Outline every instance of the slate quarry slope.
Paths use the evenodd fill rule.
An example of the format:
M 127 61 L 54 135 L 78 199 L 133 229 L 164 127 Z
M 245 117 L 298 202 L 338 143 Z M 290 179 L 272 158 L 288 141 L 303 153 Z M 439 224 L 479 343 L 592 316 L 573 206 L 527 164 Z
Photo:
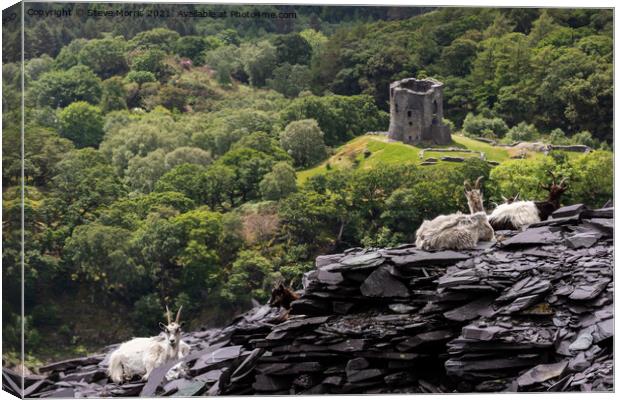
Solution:
M 38 376 L 26 377 L 27 397 L 66 397 L 164 395 L 186 396 L 197 395 L 481 392 L 520 391 L 613 391 L 613 208 L 590 210 L 578 204 L 557 210 L 552 219 L 533 225 L 521 232 L 498 232 L 499 243 L 481 243 L 476 250 L 457 252 L 452 251 L 426 252 L 409 245 L 388 249 L 350 249 L 341 254 L 321 256 L 316 259 L 316 269 L 304 275 L 302 297 L 294 303 L 287 319 L 281 310 L 265 306 L 258 307 L 241 316 L 225 328 L 190 332 L 184 338 L 193 347 L 175 376 L 165 376 L 172 364 L 154 370 L 148 382 L 136 381 L 118 385 L 109 382 L 104 373 L 110 349 L 102 355 L 60 362 L 41 368 Z M 18 380 L 11 370 L 3 370 L 3 388 L 13 391 Z

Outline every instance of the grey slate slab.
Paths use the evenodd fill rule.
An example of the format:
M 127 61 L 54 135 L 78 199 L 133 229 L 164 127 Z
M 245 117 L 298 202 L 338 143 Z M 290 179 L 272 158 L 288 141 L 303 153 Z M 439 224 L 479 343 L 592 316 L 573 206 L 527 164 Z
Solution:
M 429 265 L 441 265 L 452 264 L 462 260 L 467 260 L 470 256 L 466 254 L 449 250 L 434 252 L 428 252 L 417 250 L 415 253 L 407 255 L 391 257 L 391 261 L 398 266 L 406 267 L 406 266 Z
M 527 371 L 518 378 L 517 382 L 520 387 L 526 387 L 537 383 L 541 383 L 553 378 L 560 376 L 564 371 L 568 364 L 566 361 L 550 364 L 541 364 Z
M 407 297 L 410 295 L 408 289 L 405 284 L 393 277 L 390 273 L 387 268 L 382 268 L 380 267 L 373 271 L 363 283 L 360 287 L 361 294 L 368 297 Z

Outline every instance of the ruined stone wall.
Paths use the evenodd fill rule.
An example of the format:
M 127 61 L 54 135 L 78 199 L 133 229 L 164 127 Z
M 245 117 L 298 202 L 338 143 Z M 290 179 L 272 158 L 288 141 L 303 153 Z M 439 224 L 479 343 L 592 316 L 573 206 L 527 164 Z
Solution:
M 423 141 L 438 144 L 449 144 L 451 140 L 449 129 L 443 122 L 443 83 L 431 79 L 419 80 L 413 78 L 409 78 L 394 82 L 390 86 L 390 116 L 389 139 L 415 145 Z

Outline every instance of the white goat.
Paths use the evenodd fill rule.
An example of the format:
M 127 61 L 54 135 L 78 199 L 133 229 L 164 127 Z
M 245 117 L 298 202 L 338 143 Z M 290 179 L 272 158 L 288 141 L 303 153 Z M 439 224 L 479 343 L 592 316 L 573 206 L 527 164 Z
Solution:
M 504 203 L 498 206 L 494 209 L 489 217 L 489 221 L 496 230 L 518 230 L 524 226 L 539 222 L 541 221 L 538 208 L 534 201 L 515 201 L 510 203 Z
M 489 241 L 494 239 L 494 232 L 487 219 L 486 213 L 482 212 L 478 212 L 474 214 L 468 215 L 460 213 L 439 216 L 430 221 L 425 220 L 416 233 L 416 247 L 426 250 L 436 250 L 451 249 L 458 250 L 475 248 L 478 241 L 481 240 Z
M 556 176 L 550 171 L 547 172 L 552 178 L 552 183 L 545 185 L 539 183 L 539 187 L 549 192 L 547 199 L 543 201 L 512 201 L 504 198 L 506 203 L 499 206 L 490 214 L 489 221 L 495 230 L 516 230 L 520 229 L 524 226 L 547 220 L 552 213 L 560 207 L 560 199 L 562 195 L 568 188 L 566 182 L 566 178 L 561 179 L 559 183 L 556 183 Z
M 188 354 L 190 349 L 189 345 L 181 340 L 181 329 L 184 324 L 179 322 L 180 315 L 182 307 L 178 310 L 175 321 L 172 323 L 170 310 L 166 306 L 166 312 L 168 324 L 159 323 L 164 335 L 144 338 L 135 338 L 123 344 L 111 354 L 108 370 L 108 374 L 114 383 L 121 383 L 137 375 L 141 376 L 142 380 L 147 380 L 151 372 L 156 368 L 170 361 L 179 359 Z

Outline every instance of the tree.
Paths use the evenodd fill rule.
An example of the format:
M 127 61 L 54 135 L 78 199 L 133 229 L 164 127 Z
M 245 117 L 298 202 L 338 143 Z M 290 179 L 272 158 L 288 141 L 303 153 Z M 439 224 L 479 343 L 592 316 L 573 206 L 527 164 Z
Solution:
M 141 85 L 141 84 L 149 82 L 156 82 L 157 79 L 154 73 L 147 71 L 131 71 L 126 75 L 125 79 L 130 82 L 134 82 Z
M 233 149 L 242 148 L 250 148 L 262 152 L 271 156 L 275 159 L 281 161 L 292 161 L 292 159 L 279 145 L 278 141 L 271 135 L 262 131 L 259 131 L 243 136 L 240 140 L 234 143 L 231 148 Z
M 550 132 L 549 138 L 549 142 L 553 144 L 561 145 L 565 145 L 569 143 L 569 141 L 564 132 L 559 128 L 557 128 Z
M 410 65 L 409 53 L 400 47 L 386 47 L 379 50 L 369 58 L 364 68 L 364 75 L 361 81 L 362 87 L 367 88 L 363 93 L 373 96 L 375 103 L 380 109 L 389 110 L 389 90 L 386 90 L 394 79 L 396 74 L 412 69 Z
M 575 144 L 585 145 L 590 147 L 592 148 L 596 148 L 599 146 L 599 142 L 595 139 L 593 138 L 591 133 L 587 131 L 582 131 L 577 133 L 572 136 L 570 141 Z
M 64 224 L 71 228 L 78 223 L 82 223 L 96 216 L 99 208 L 112 203 L 127 192 L 112 167 L 106 161 L 104 155 L 92 148 L 85 148 L 69 152 L 61 161 L 56 164 L 54 177 L 52 179 L 53 196 L 49 199 L 51 208 L 58 206 Z M 57 205 L 52 204 L 56 199 L 60 201 Z
M 308 119 L 289 123 L 280 135 L 280 142 L 282 147 L 291 155 L 298 166 L 305 167 L 310 167 L 325 158 L 327 154 L 325 144 L 323 140 L 324 134 L 321 130 L 316 120 Z
M 127 105 L 126 101 L 127 93 L 124 86 L 122 78 L 117 76 L 115 76 L 102 82 L 102 96 L 100 106 L 103 112 L 107 113 L 114 110 L 119 110 L 126 109 Z
M 210 152 L 194 147 L 182 146 L 166 154 L 165 159 L 165 165 L 166 169 L 171 169 L 182 164 L 195 164 L 205 166 L 209 165 L 213 160 Z
M 49 184 L 56 168 L 56 164 L 64 158 L 74 147 L 73 143 L 69 140 L 61 137 L 54 131 L 36 126 L 32 126 L 24 130 L 24 143 L 28 143 L 24 147 L 24 175 L 26 183 L 38 186 L 45 186 Z M 3 150 L 2 170 L 4 186 L 10 186 L 18 183 L 22 172 L 22 159 L 19 149 L 22 138 L 20 129 L 10 129 L 4 128 L 2 144 Z
M 277 63 L 280 64 L 284 63 L 305 65 L 309 64 L 312 53 L 312 48 L 308 41 L 304 37 L 297 33 L 290 33 L 292 34 L 280 35 L 275 38 L 273 42 L 276 48 L 277 59 Z
M 250 83 L 254 86 L 261 87 L 265 85 L 267 79 L 271 77 L 273 71 L 277 64 L 277 48 L 267 41 L 262 41 L 255 44 L 243 44 L 240 49 L 240 55 L 244 70 L 249 77 Z
M 95 284 L 102 290 L 113 290 L 124 298 L 132 295 L 131 288 L 145 278 L 145 269 L 136 266 L 131 256 L 131 232 L 125 229 L 93 223 L 79 226 L 74 230 L 72 236 L 67 239 L 64 249 L 67 258 L 70 262 L 71 268 L 77 275 L 74 279 L 79 278 Z
M 209 48 L 207 41 L 203 37 L 197 36 L 184 36 L 179 38 L 175 44 L 175 52 L 182 57 L 189 58 L 193 63 L 198 64 L 202 64 L 204 61 L 203 54 L 206 49 Z
M 236 71 L 243 68 L 240 59 L 240 50 L 237 46 L 231 45 L 217 47 L 217 48 L 208 51 L 204 54 L 205 64 L 216 71 L 216 79 L 222 84 L 231 84 L 231 75 Z
M 456 39 L 448 46 L 443 48 L 441 58 L 441 64 L 444 69 L 449 75 L 466 76 L 470 72 L 472 64 L 477 52 L 477 43 L 469 39 Z
M 207 190 L 202 181 L 202 175 L 205 171 L 204 167 L 200 165 L 184 163 L 177 166 L 164 174 L 156 183 L 155 188 L 158 192 L 166 192 L 173 191 L 182 193 L 187 197 L 191 199 L 198 204 L 203 204 L 207 202 L 206 196 Z M 163 159 L 160 166 L 164 167 Z
M 337 145 L 366 132 L 373 131 L 386 130 L 389 124 L 389 115 L 378 108 L 374 103 L 372 97 L 366 95 L 350 96 L 305 96 L 294 99 L 280 114 L 280 118 L 284 126 L 293 121 L 305 119 L 313 119 L 317 121 L 320 128 L 325 134 L 325 143 L 330 146 Z
M 496 167 L 491 170 L 490 178 L 494 185 L 498 194 L 507 197 L 511 197 L 519 194 L 521 199 L 545 199 L 548 193 L 538 187 L 540 182 L 547 182 L 549 169 L 553 171 L 555 166 L 551 160 L 548 158 L 541 160 L 513 160 L 507 161 Z
M 27 84 L 38 79 L 42 74 L 51 70 L 54 64 L 53 59 L 46 54 L 38 58 L 34 58 L 29 60 L 24 66 L 24 71 L 26 83 Z
M 116 169 L 120 176 L 124 173 L 130 159 L 138 155 L 145 156 L 154 150 L 161 149 L 166 153 L 180 147 L 189 145 L 189 132 L 183 127 L 182 123 L 175 122 L 170 116 L 168 111 L 164 109 L 156 109 L 134 121 L 127 121 L 124 117 L 118 122 L 123 125 L 114 130 L 109 129 L 100 147 L 102 152 Z
M 123 74 L 127 69 L 127 65 L 124 54 L 125 50 L 125 43 L 124 39 L 118 38 L 106 38 L 102 39 L 93 39 L 84 44 L 78 54 L 78 59 L 80 63 L 88 67 L 103 79 L 107 79 L 114 75 Z
M 76 147 L 80 148 L 89 146 L 93 147 L 97 147 L 101 141 L 104 135 L 103 126 L 103 117 L 100 109 L 83 101 L 79 101 L 71 104 L 67 107 L 60 111 L 59 116 L 60 134 L 74 143 Z
M 253 199 L 259 198 L 259 184 L 265 175 L 270 172 L 274 162 L 274 158 L 262 152 L 247 148 L 238 148 L 228 152 L 218 160 L 218 163 L 227 166 L 233 170 L 235 174 L 235 184 L 238 194 L 243 202 Z
M 68 45 L 64 46 L 56 57 L 54 61 L 55 67 L 58 70 L 65 70 L 69 69 L 73 67 L 79 63 L 79 59 L 78 57 L 81 50 L 88 41 L 82 38 L 72 40 Z
M 165 107 L 170 110 L 184 111 L 188 101 L 189 94 L 187 90 L 170 84 L 165 84 L 167 85 L 161 87 L 156 97 L 157 99 L 157 103 Z
M 162 50 L 166 52 L 171 52 L 174 50 L 174 46 L 178 41 L 180 37 L 179 33 L 165 28 L 156 28 L 148 31 L 140 32 L 131 39 L 128 44 L 129 48 L 142 50 L 147 49 L 155 49 Z
M 335 215 L 335 207 L 327 194 L 323 194 L 310 190 L 294 193 L 284 199 L 280 204 L 278 213 L 281 218 L 283 231 L 287 236 L 291 242 L 301 244 L 306 243 L 314 246 L 318 246 L 330 241 L 334 237 L 338 224 Z
M 130 159 L 125 173 L 125 179 L 129 188 L 135 191 L 144 193 L 148 193 L 154 190 L 156 183 L 162 175 L 166 172 L 165 161 L 165 152 L 161 149 L 157 149 L 143 157 L 137 156 Z
M 78 65 L 67 70 L 53 71 L 43 74 L 39 80 L 35 83 L 33 91 L 36 95 L 37 103 L 41 106 L 49 106 L 53 108 L 64 107 L 68 106 L 72 102 L 84 101 L 94 104 L 99 104 L 102 92 L 100 79 L 86 66 Z
M 270 262 L 258 252 L 250 250 L 244 250 L 239 253 L 237 258 L 231 267 L 224 282 L 221 293 L 223 297 L 231 301 L 239 302 L 242 301 L 249 302 L 253 298 L 262 301 L 266 301 L 269 297 L 271 288 L 273 284 L 272 274 L 274 273 L 273 268 Z
M 570 162 L 573 173 L 572 179 L 569 179 L 569 190 L 567 191 L 568 199 L 564 201 L 566 204 L 583 203 L 593 208 L 601 207 L 607 201 L 613 199 L 613 175 L 609 172 L 613 170 L 613 153 L 608 151 L 592 151 L 581 156 Z
M 537 130 L 534 125 L 522 122 L 509 129 L 508 133 L 506 135 L 506 139 L 513 142 L 520 141 L 531 141 L 536 140 L 541 136 Z
M 487 118 L 482 115 L 476 115 L 469 113 L 466 117 L 463 123 L 463 131 L 466 136 L 478 137 L 499 138 L 503 137 L 508 131 L 508 127 L 504 121 L 500 118 Z
M 318 55 L 322 47 L 328 39 L 322 32 L 310 28 L 303 30 L 298 34 L 307 41 L 310 46 L 312 50 L 312 56 Z
M 278 200 L 296 191 L 296 175 L 294 170 L 287 162 L 280 162 L 273 165 L 271 172 L 264 176 L 259 185 L 260 191 L 264 200 Z
M 180 249 L 174 257 L 175 262 L 182 267 L 180 281 L 183 290 L 196 298 L 206 290 L 214 289 L 218 282 L 212 278 L 219 275 L 220 265 L 233 257 L 239 245 L 238 239 L 233 236 L 225 228 L 222 214 L 210 211 L 204 207 L 174 217 L 170 222 L 180 228 L 181 236 Z
M 381 218 L 392 231 L 405 234 L 410 240 L 414 238 L 414 234 L 418 228 L 425 219 L 431 219 L 440 214 L 455 208 L 454 202 L 452 198 L 452 191 L 448 182 L 441 180 L 426 182 L 420 182 L 409 188 L 404 188 L 398 189 L 392 193 L 386 202 L 385 211 L 381 214 Z
M 272 78 L 267 79 L 267 86 L 272 89 L 277 91 L 288 97 L 293 98 L 298 96 L 301 91 L 309 89 L 310 70 L 306 66 L 300 65 L 291 65 L 286 62 L 274 69 Z
M 200 176 L 200 187 L 204 188 L 206 195 L 206 202 L 213 211 L 218 207 L 222 207 L 222 203 L 228 200 L 232 208 L 235 204 L 235 171 L 230 167 L 223 165 L 214 164 L 209 167 L 205 173 Z
M 132 57 L 131 62 L 131 69 L 134 71 L 145 71 L 153 73 L 158 79 L 162 79 L 166 77 L 169 72 L 164 62 L 166 54 L 163 50 L 157 49 L 155 48 L 139 52 Z

